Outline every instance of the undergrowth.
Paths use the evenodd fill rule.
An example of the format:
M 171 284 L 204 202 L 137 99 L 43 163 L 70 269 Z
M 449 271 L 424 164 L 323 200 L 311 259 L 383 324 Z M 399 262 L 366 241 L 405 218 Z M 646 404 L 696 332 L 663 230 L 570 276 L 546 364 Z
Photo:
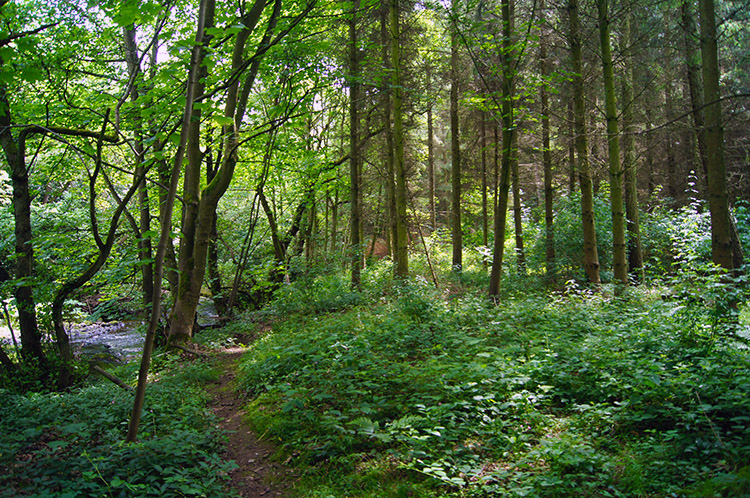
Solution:
M 227 473 L 235 464 L 222 461 L 218 454 L 222 436 L 206 413 L 205 383 L 218 379 L 218 373 L 201 363 L 180 361 L 163 353 L 155 357 L 152 372 L 158 380 L 149 386 L 140 428 L 139 443 L 123 444 L 134 396 L 109 383 L 81 387 L 70 392 L 22 395 L 0 390 L 0 497 L 142 497 L 224 496 Z M 118 373 L 122 378 L 136 378 L 135 365 L 121 367 Z
M 422 280 L 390 287 L 377 298 L 366 289 L 346 307 L 328 299 L 342 288 L 323 283 L 303 289 L 287 289 L 276 309 L 282 312 L 271 333 L 256 342 L 241 362 L 241 387 L 249 398 L 248 417 L 257 432 L 280 444 L 280 456 L 307 471 L 297 487 L 299 496 L 339 497 L 424 496 L 594 497 L 741 496 L 747 492 L 750 455 L 750 353 L 728 336 L 684 332 L 684 305 L 638 289 L 616 297 L 571 286 L 553 295 L 519 293 L 496 306 L 468 293 L 448 299 Z M 285 304 L 289 295 L 305 292 L 309 300 L 297 304 L 305 312 L 296 314 Z

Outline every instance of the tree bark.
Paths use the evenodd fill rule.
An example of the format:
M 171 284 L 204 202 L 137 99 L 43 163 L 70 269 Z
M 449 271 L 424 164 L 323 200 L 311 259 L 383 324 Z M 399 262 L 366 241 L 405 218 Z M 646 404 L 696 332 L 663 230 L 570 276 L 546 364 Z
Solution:
M 727 189 L 727 183 L 724 159 L 724 141 L 720 97 L 718 52 L 714 4 L 714 0 L 699 0 L 700 14 L 701 49 L 704 96 L 706 103 L 705 111 L 709 206 L 711 215 L 712 261 L 717 265 L 729 271 L 734 270 L 734 263 L 731 239 L 730 216 Z
M 352 250 L 351 259 L 351 284 L 354 289 L 361 289 L 361 272 L 363 264 L 363 247 L 360 239 L 361 229 L 361 166 L 359 154 L 359 117 L 358 113 L 360 85 L 359 81 L 360 75 L 358 49 L 357 16 L 360 5 L 359 0 L 352 0 L 351 13 L 349 21 L 349 98 L 350 150 L 349 154 L 350 158 L 351 218 L 351 244 Z
M 452 245 L 452 271 L 461 273 L 462 267 L 462 251 L 463 247 L 462 238 L 461 209 L 461 164 L 459 118 L 458 112 L 459 74 L 459 58 L 458 49 L 459 43 L 457 31 L 457 0 L 453 0 L 451 10 L 451 48 L 450 71 L 451 82 L 450 93 L 451 152 L 451 223 Z
M 400 17 L 399 0 L 390 0 L 389 8 L 392 76 L 394 152 L 396 183 L 396 218 L 397 222 L 396 277 L 404 278 L 408 276 L 408 247 L 407 214 L 406 174 L 405 167 L 403 119 L 402 115 L 403 99 L 400 44 Z
M 512 24 L 510 0 L 501 0 L 501 7 L 503 30 L 500 63 L 502 74 L 502 164 L 498 187 L 498 200 L 495 213 L 494 228 L 493 259 L 490 276 L 489 291 L 489 297 L 496 302 L 499 297 L 499 293 L 502 271 L 508 203 L 508 198 L 510 183 L 513 137 L 515 130 L 515 123 L 513 111 L 513 81 L 514 77 L 513 58 L 511 52 Z
M 151 238 L 150 234 L 150 212 L 147 186 L 145 181 L 140 184 L 138 192 L 139 220 L 137 232 L 139 265 L 141 270 L 143 298 L 144 306 L 148 306 L 153 298 L 154 288 Z M 133 81 L 130 90 L 130 98 L 135 106 L 140 95 L 137 78 L 141 71 L 136 41 L 136 30 L 134 26 L 129 28 L 123 28 L 123 36 L 125 48 L 125 57 L 130 77 Z M 142 176 L 144 169 L 144 147 L 140 113 L 136 112 L 134 119 L 135 129 L 135 138 L 133 145 L 136 157 L 136 176 Z
M 548 39 L 546 27 L 542 26 L 541 30 L 539 52 L 540 72 L 542 79 L 542 83 L 540 87 L 542 138 L 542 160 L 544 175 L 545 228 L 545 252 L 546 274 L 547 279 L 551 284 L 556 280 L 554 234 L 554 192 L 552 179 L 553 175 L 550 145 L 550 120 L 549 98 L 546 83 L 550 73 L 549 63 L 547 55 L 547 47 Z M 545 15 L 545 1 L 541 0 L 539 7 L 543 19 Z
M 581 191 L 581 208 L 584 246 L 584 266 L 587 279 L 592 284 L 596 285 L 600 283 L 598 254 L 593 205 L 593 192 L 592 181 L 589 163 L 585 115 L 582 52 L 578 0 L 569 0 L 568 4 L 569 22 L 569 39 L 571 51 L 571 63 L 573 71 L 574 115 L 577 158 L 577 168 Z
M 517 127 L 512 137 L 513 142 L 511 152 L 511 169 L 513 196 L 513 211 L 516 259 L 517 272 L 520 277 L 526 274 L 526 268 L 525 255 L 523 238 L 521 190 L 520 185 L 520 179 L 518 167 L 518 131 Z
M 14 219 L 16 266 L 15 279 L 20 283 L 14 287 L 14 296 L 18 313 L 21 342 L 21 355 L 25 360 L 35 362 L 45 377 L 49 371 L 49 365 L 42 348 L 41 337 L 38 328 L 32 282 L 33 274 L 33 254 L 31 216 L 31 197 L 28 172 L 25 159 L 25 143 L 29 128 L 22 129 L 17 140 L 12 136 L 11 129 L 12 124 L 10 103 L 7 94 L 6 85 L 0 85 L 0 105 L 4 110 L 0 115 L 0 142 L 9 165 L 13 192 L 12 202 Z
M 628 11 L 624 19 L 622 47 L 623 46 L 625 65 L 622 83 L 623 109 L 622 113 L 623 129 L 623 168 L 625 175 L 625 198 L 628 240 L 628 265 L 631 273 L 639 283 L 644 281 L 642 246 L 641 241 L 637 183 L 637 169 L 635 135 L 636 131 L 633 114 L 634 99 L 633 94 L 633 83 L 634 79 L 633 70 L 631 23 L 632 13 Z
M 614 279 L 624 286 L 628 284 L 627 252 L 625 236 L 625 219 L 622 188 L 623 174 L 620 157 L 620 140 L 614 83 L 614 75 L 611 51 L 608 6 L 607 0 L 597 0 L 597 5 L 605 98 L 605 109 L 608 149 L 608 157 L 610 188 L 610 200 L 612 221 L 613 243 L 613 263 Z

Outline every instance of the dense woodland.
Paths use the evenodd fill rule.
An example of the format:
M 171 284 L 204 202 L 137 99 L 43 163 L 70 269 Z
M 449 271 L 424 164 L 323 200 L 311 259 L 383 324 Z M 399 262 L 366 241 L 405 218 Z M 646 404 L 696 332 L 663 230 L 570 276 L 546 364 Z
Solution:
M 186 351 L 211 350 L 248 336 L 257 337 L 239 366 L 239 381 L 252 427 L 279 445 L 278 460 L 294 464 L 299 496 L 742 496 L 750 495 L 750 370 L 746 256 L 750 241 L 750 5 L 736 0 L 454 0 L 450 2 L 281 0 L 56 2 L 51 0 L 0 0 L 0 143 L 3 153 L 0 191 L 0 290 L 8 339 L 0 341 L 1 468 L 9 496 L 225 496 L 228 464 L 216 456 L 222 437 L 205 419 L 204 383 L 215 381 L 216 372 Z M 119 365 L 114 371 L 136 394 L 90 379 L 89 363 L 69 341 L 73 323 L 140 319 L 145 338 L 140 364 Z M 196 312 L 207 299 L 215 304 L 220 323 L 202 331 Z M 66 467 L 83 479 L 63 483 Z

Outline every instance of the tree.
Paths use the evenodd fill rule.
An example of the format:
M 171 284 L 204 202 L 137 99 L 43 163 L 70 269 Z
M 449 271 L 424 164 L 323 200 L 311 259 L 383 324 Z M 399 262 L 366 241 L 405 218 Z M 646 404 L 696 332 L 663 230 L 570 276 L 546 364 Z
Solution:
M 619 131 L 614 83 L 614 75 L 610 42 L 608 4 L 607 0 L 597 0 L 597 5 L 604 86 L 605 94 L 605 111 L 607 126 L 608 156 L 610 187 L 610 201 L 612 216 L 613 246 L 613 259 L 614 279 L 627 286 L 627 256 L 625 236 L 625 221 L 622 188 L 623 171 L 621 167 L 619 137 Z
M 451 47 L 450 68 L 450 111 L 451 133 L 451 229 L 452 239 L 452 270 L 460 273 L 462 269 L 462 259 L 463 243 L 461 217 L 461 167 L 460 136 L 458 110 L 459 76 L 459 57 L 458 50 L 459 44 L 458 31 L 458 9 L 457 0 L 453 0 L 451 5 L 450 18 L 450 43 Z
M 261 62 L 271 47 L 277 44 L 306 17 L 315 5 L 315 0 L 311 0 L 297 14 L 286 20 L 286 25 L 278 27 L 282 12 L 282 0 L 267 3 L 263 0 L 255 0 L 251 7 L 242 14 L 240 20 L 242 28 L 234 37 L 230 66 L 230 78 L 219 88 L 226 88 L 225 108 L 221 119 L 223 143 L 222 161 L 212 181 L 201 190 L 200 181 L 202 161 L 200 128 L 202 112 L 201 108 L 194 108 L 189 125 L 187 147 L 187 166 L 185 170 L 183 188 L 183 209 L 179 256 L 179 279 L 178 290 L 171 316 L 169 335 L 170 342 L 179 342 L 191 339 L 196 311 L 205 274 L 207 252 L 217 205 L 229 186 L 237 164 L 240 133 L 248 102 Z M 266 8 L 270 8 L 263 33 L 250 56 L 244 55 Z M 199 97 L 204 94 L 208 68 L 199 65 L 200 74 L 197 74 L 196 92 Z M 213 20 L 213 5 L 208 5 L 207 10 L 211 15 L 206 16 L 207 41 L 212 40 Z
M 403 97 L 400 40 L 400 15 L 399 0 L 390 0 L 389 19 L 391 50 L 391 79 L 393 106 L 393 124 L 395 173 L 396 179 L 396 190 L 395 194 L 397 245 L 395 253 L 396 265 L 396 276 L 405 278 L 408 274 L 407 196 L 404 148 L 405 136 L 403 126 Z
M 567 6 L 569 26 L 569 39 L 573 77 L 575 140 L 577 157 L 576 170 L 578 174 L 581 193 L 581 209 L 584 245 L 584 265 L 587 278 L 591 284 L 600 284 L 598 250 L 597 246 L 593 204 L 593 189 L 588 154 L 588 149 L 585 117 L 582 48 L 580 28 L 578 0 L 569 0 Z
M 706 152 L 708 179 L 709 208 L 711 213 L 712 259 L 714 263 L 729 271 L 733 270 L 733 260 L 731 238 L 730 218 L 724 157 L 724 145 L 723 126 L 721 114 L 721 98 L 719 82 L 719 73 L 718 52 L 714 0 L 700 0 L 700 23 L 702 67 L 704 96 L 706 103 L 705 113 L 706 129 Z
M 362 242 L 360 238 L 361 230 L 361 195 L 360 191 L 361 185 L 361 162 L 359 158 L 359 119 L 358 108 L 360 104 L 359 83 L 359 51 L 357 35 L 357 14 L 360 7 L 359 0 L 352 0 L 351 15 L 349 19 L 349 100 L 350 151 L 349 156 L 350 164 L 351 214 L 352 260 L 351 281 L 354 288 L 359 289 L 361 284 L 360 277 L 363 258 Z

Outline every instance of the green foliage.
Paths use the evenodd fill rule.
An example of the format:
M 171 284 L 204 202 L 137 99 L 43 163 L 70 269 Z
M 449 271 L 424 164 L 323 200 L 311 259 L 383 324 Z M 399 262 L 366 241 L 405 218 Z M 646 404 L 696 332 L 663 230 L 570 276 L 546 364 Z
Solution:
M 64 394 L 34 394 L 23 396 L 0 390 L 0 401 L 4 410 L 0 416 L 0 496 L 48 496 L 71 497 L 100 496 L 223 496 L 228 472 L 235 464 L 222 461 L 218 454 L 221 437 L 205 409 L 205 395 L 198 385 L 216 379 L 217 373 L 198 363 L 181 363 L 157 356 L 154 362 L 157 370 L 161 369 L 162 380 L 150 386 L 141 425 L 140 442 L 133 444 L 122 444 L 132 403 L 132 395 L 113 385 L 107 384 L 84 387 Z M 120 374 L 136 375 L 134 368 L 124 367 Z
M 409 483 L 412 495 L 499 496 L 664 496 L 702 489 L 742 489 L 744 472 L 734 473 L 750 456 L 750 373 L 749 351 L 715 335 L 709 345 L 685 343 L 679 302 L 665 302 L 648 292 L 630 291 L 616 299 L 572 285 L 558 295 L 507 297 L 499 307 L 490 306 L 484 298 L 467 295 L 446 303 L 432 287 L 414 280 L 393 288 L 393 292 L 364 308 L 326 315 L 295 315 L 278 323 L 273 332 L 254 344 L 241 363 L 241 387 L 250 396 L 249 419 L 258 432 L 281 444 L 281 452 L 308 471 L 299 496 L 386 496 L 395 493 L 393 482 Z

